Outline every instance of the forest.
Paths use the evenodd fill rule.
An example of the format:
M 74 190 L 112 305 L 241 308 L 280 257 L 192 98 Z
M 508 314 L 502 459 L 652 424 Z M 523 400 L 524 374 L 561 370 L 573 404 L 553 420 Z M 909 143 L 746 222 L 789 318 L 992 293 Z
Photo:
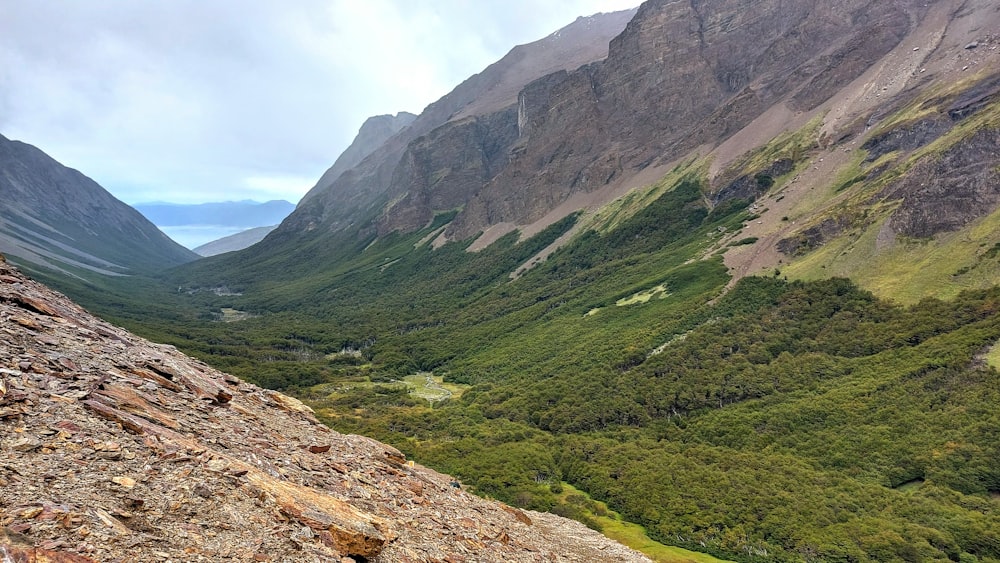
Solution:
M 720 255 L 750 217 L 747 201 L 731 200 L 710 208 L 704 197 L 704 177 L 691 167 L 680 167 L 651 189 L 652 203 L 602 221 L 573 214 L 526 241 L 513 233 L 480 252 L 466 252 L 467 241 L 433 249 L 422 241 L 454 216 L 444 212 L 422 231 L 379 238 L 362 230 L 332 234 L 328 238 L 271 240 L 285 252 L 241 252 L 191 264 L 149 279 L 56 282 L 98 313 L 150 339 L 171 344 L 241 378 L 303 398 L 334 430 L 365 434 L 394 445 L 419 462 L 455 476 L 472 491 L 513 505 L 572 516 L 599 528 L 563 491 L 567 484 L 605 503 L 658 541 L 741 561 L 1000 561 L 1000 384 L 989 354 L 1000 337 L 1000 288 L 968 291 L 951 300 L 925 299 L 909 307 L 877 298 L 843 277 L 807 282 L 786 280 L 779 270 L 732 284 Z M 439 377 L 451 393 L 435 401 L 417 396 L 403 379 L 418 373 Z M 514 280 L 508 275 L 565 232 L 578 228 L 571 242 Z M 221 322 L 223 309 L 244 313 L 237 322 Z

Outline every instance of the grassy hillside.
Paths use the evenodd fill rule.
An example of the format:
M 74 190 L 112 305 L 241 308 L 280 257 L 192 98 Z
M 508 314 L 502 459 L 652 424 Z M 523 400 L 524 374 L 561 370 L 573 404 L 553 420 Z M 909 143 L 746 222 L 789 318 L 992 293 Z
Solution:
M 147 336 L 171 344 L 239 376 L 302 396 L 333 428 L 375 436 L 434 468 L 453 474 L 474 491 L 515 505 L 569 515 L 595 527 L 613 526 L 596 501 L 621 515 L 622 535 L 742 561 L 1000 561 L 1000 387 L 994 363 L 1000 334 L 1000 254 L 996 212 L 975 210 L 956 228 L 922 236 L 904 234 L 923 225 L 905 221 L 922 192 L 908 189 L 912 177 L 933 179 L 934 164 L 955 157 L 953 147 L 967 146 L 992 159 L 979 138 L 997 128 L 995 101 L 955 121 L 948 112 L 961 102 L 967 85 L 906 101 L 867 137 L 883 140 L 851 151 L 819 145 L 816 120 L 743 157 L 709 183 L 705 161 L 686 162 L 654 185 L 626 196 L 597 213 L 572 215 L 525 241 L 514 232 L 480 252 L 466 252 L 467 241 L 434 249 L 425 241 L 455 216 L 447 212 L 416 233 L 378 238 L 363 227 L 333 233 L 284 235 L 244 252 L 208 259 L 169 271 L 157 280 L 141 278 L 68 283 L 65 288 L 90 307 Z M 756 251 L 789 240 L 779 269 L 733 283 L 722 253 Z M 829 150 L 843 153 L 833 173 L 799 195 L 802 175 Z M 575 226 L 576 236 L 541 263 L 512 280 L 511 273 Z M 582 501 L 566 483 L 596 499 Z M 777 230 L 753 236 L 755 226 Z

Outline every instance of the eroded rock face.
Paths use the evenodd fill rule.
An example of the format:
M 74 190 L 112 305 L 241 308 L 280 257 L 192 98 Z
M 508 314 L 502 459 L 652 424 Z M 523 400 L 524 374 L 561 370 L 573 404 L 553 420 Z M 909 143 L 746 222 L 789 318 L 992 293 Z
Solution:
M 280 238 L 304 231 L 334 231 L 370 215 L 373 206 L 379 206 L 400 196 L 396 173 L 409 143 L 452 121 L 459 121 L 476 116 L 486 116 L 514 105 L 519 91 L 529 82 L 559 70 L 570 70 L 607 56 L 608 41 L 623 29 L 636 10 L 627 10 L 581 18 L 546 38 L 514 48 L 500 60 L 460 84 L 448 94 L 430 105 L 409 125 L 398 132 L 351 169 L 343 171 L 336 167 L 327 172 L 302 200 L 297 209 L 273 235 Z M 401 213 L 402 224 L 408 224 L 410 213 Z M 382 228 L 394 229 L 390 221 L 383 221 Z M 416 196 L 418 205 L 428 198 Z
M 498 221 L 529 225 L 576 192 L 592 191 L 654 163 L 667 163 L 698 146 L 715 144 L 741 129 L 775 103 L 788 103 L 792 109 L 807 110 L 819 105 L 895 47 L 927 10 L 921 1 L 856 0 L 832 3 L 774 0 L 695 2 L 659 1 L 645 2 L 623 33 L 611 42 L 607 59 L 573 71 L 553 74 L 527 85 L 519 97 L 520 140 L 507 167 L 484 187 L 470 190 L 470 202 L 447 232 L 455 239 L 465 238 Z
M 0 262 L 0 531 L 0 555 L 4 560 L 57 562 L 197 560 L 286 561 L 648 561 L 578 524 L 547 515 L 526 515 L 517 510 L 480 499 L 450 486 L 451 478 L 407 462 L 398 450 L 365 437 L 337 434 L 319 423 L 308 407 L 290 397 L 250 385 L 177 352 L 172 347 L 153 344 L 95 318 L 64 298 Z
M 960 229 L 974 220 L 992 213 L 1000 204 L 1000 130 L 990 128 L 980 130 L 940 154 L 926 157 L 917 164 L 901 179 L 885 190 L 883 195 L 888 199 L 902 198 L 900 206 L 891 217 L 889 223 L 894 232 L 908 236 L 922 238 Z

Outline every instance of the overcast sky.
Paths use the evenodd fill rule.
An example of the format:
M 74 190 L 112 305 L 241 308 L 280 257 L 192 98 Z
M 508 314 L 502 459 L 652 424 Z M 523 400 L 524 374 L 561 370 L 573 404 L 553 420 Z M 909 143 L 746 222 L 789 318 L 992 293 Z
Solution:
M 248 199 L 298 201 L 348 145 L 367 116 L 404 111 L 416 113 L 517 45 L 539 39 L 581 16 L 638 6 L 639 0 L 279 0 L 0 0 L 0 135 L 33 144 L 67 166 L 77 168 L 127 203 L 162 201 L 186 203 Z

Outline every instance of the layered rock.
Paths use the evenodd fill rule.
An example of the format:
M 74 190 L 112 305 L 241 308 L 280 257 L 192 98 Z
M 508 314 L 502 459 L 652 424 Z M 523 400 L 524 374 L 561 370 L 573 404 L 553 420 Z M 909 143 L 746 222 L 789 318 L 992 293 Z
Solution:
M 560 70 L 570 70 L 607 56 L 608 42 L 623 29 L 636 10 L 629 10 L 607 14 L 599 14 L 578 20 L 544 39 L 516 47 L 500 60 L 460 84 L 446 96 L 428 106 L 411 124 L 389 139 L 354 167 L 344 171 L 328 171 L 301 201 L 298 208 L 273 236 L 280 237 L 318 228 L 320 232 L 341 229 L 378 212 L 380 206 L 397 198 L 409 188 L 397 180 L 396 172 L 410 143 L 451 122 L 500 111 L 516 103 L 519 91 L 529 82 Z M 416 201 L 424 201 L 426 197 L 416 197 Z M 461 163 L 455 163 L 455 168 L 462 168 Z M 392 228 L 390 221 L 385 227 Z
M 451 479 L 408 461 L 394 448 L 363 437 L 335 433 L 318 422 L 309 408 L 292 398 L 248 384 L 183 355 L 171 347 L 153 344 L 93 317 L 62 296 L 26 278 L 8 264 L 0 263 L 0 502 L 0 552 L 6 560 L 71 561 L 245 560 L 250 561 L 643 561 L 647 559 L 575 523 L 554 516 L 521 511 L 475 497 L 451 485 Z

